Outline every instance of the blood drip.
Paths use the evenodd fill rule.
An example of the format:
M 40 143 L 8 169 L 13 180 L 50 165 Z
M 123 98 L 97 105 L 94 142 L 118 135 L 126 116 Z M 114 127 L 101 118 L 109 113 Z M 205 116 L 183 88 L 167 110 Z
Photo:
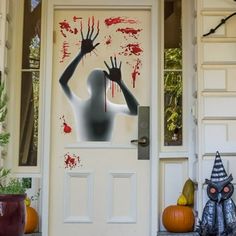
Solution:
M 137 58 L 136 63 L 133 67 L 133 71 L 131 75 L 132 75 L 132 78 L 133 88 L 135 88 L 135 83 L 138 75 L 140 75 L 140 70 L 139 72 L 140 68 L 141 64 L 142 64 L 140 59 L 138 59 Z
M 64 114 L 60 119 L 64 120 L 63 121 L 63 129 L 64 133 L 66 133 L 67 134 L 72 132 L 72 130 L 71 126 L 69 126 L 65 120 Z
M 66 133 L 71 133 L 72 129 L 72 128 L 65 123 L 63 123 L 64 126 L 63 131 Z
M 105 112 L 107 112 L 107 100 L 106 87 L 106 78 L 104 74 L 104 87 L 105 87 L 104 91 L 105 95 L 104 93 L 105 98 L 105 102 L 104 107 Z

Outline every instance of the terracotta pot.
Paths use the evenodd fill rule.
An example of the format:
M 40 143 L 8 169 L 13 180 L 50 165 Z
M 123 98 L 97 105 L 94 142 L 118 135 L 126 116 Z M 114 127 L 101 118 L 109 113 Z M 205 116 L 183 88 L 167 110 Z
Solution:
M 2 195 L 0 193 L 0 236 L 23 236 L 25 223 L 25 205 L 24 200 L 26 196 L 25 194 L 21 194 L 11 195 L 10 194 Z

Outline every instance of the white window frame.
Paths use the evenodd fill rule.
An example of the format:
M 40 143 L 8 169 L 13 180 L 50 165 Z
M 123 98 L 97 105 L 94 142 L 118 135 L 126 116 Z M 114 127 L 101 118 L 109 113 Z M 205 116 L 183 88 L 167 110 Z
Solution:
M 22 69 L 22 59 L 23 37 L 23 33 L 24 7 L 24 0 L 13 1 L 15 2 L 12 5 L 13 10 L 12 23 L 12 48 L 11 50 L 15 52 L 11 58 L 10 63 L 12 66 L 10 86 L 10 96 L 8 118 L 10 137 L 10 141 L 8 151 L 7 165 L 11 168 L 13 173 L 18 174 L 22 174 L 29 175 L 32 177 L 41 177 L 41 152 L 42 148 L 41 141 L 41 129 L 42 119 L 41 115 L 42 93 L 43 80 L 42 73 L 40 68 L 40 93 L 39 102 L 40 110 L 39 112 L 38 143 L 37 166 L 19 166 L 19 148 L 20 126 L 20 118 L 21 96 L 21 91 Z M 42 62 L 39 63 L 42 64 Z
M 164 143 L 164 62 L 163 58 L 164 52 L 164 0 L 161 0 L 161 9 L 160 13 L 161 21 L 160 19 L 161 25 L 160 29 L 161 33 L 160 58 L 162 58 L 160 68 L 161 66 L 160 73 L 161 82 L 160 89 L 161 87 L 160 96 L 161 106 L 160 129 L 161 131 L 159 136 L 160 144 L 160 149 L 159 158 L 190 158 L 194 156 L 194 147 L 195 145 L 193 129 L 194 124 L 192 114 L 193 107 L 194 101 L 193 93 L 194 69 L 194 60 L 193 56 L 194 50 L 194 40 L 193 35 L 194 35 L 192 22 L 194 19 L 194 0 L 182 0 L 182 43 L 183 55 L 182 59 L 183 87 L 183 136 L 182 142 L 184 143 L 180 146 L 165 146 Z

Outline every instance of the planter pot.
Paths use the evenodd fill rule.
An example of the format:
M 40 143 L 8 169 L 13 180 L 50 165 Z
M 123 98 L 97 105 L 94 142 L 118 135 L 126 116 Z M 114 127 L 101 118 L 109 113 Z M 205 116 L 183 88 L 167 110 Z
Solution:
M 25 223 L 25 205 L 24 200 L 26 196 L 25 194 L 21 194 L 11 195 L 10 194 L 2 195 L 0 193 L 0 236 L 23 236 Z

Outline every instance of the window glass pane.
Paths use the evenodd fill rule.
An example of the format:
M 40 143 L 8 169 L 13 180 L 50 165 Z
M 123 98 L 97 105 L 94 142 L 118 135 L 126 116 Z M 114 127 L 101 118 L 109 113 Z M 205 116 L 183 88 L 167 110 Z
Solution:
M 39 98 L 39 72 L 23 72 L 22 74 L 21 93 L 22 91 L 21 101 L 25 103 L 21 107 L 21 114 L 20 121 L 21 119 L 20 125 L 21 129 L 20 136 L 20 151 L 19 166 L 37 166 L 37 158 L 38 136 L 38 120 Z
M 164 39 L 164 146 L 178 146 L 182 145 L 182 141 L 183 119 L 182 115 L 183 111 L 182 102 L 183 87 L 182 68 L 182 40 L 181 17 L 181 0 L 165 0 Z
M 180 71 L 168 71 L 164 73 L 164 75 L 165 95 L 164 99 L 165 115 L 165 120 L 164 124 L 165 130 L 165 145 L 182 145 L 182 72 Z
M 40 76 L 39 72 L 40 66 L 40 38 L 41 6 L 41 0 L 25 0 L 24 5 L 23 41 L 22 60 L 21 94 L 20 129 L 20 139 L 19 162 L 20 166 L 37 166 L 38 135 L 38 122 L 39 100 L 39 86 L 40 82 L 39 80 Z
M 41 19 L 41 1 L 36 1 L 39 3 L 31 12 L 32 6 L 32 0 L 25 0 L 24 5 L 24 13 L 23 34 L 23 42 L 22 63 L 22 69 L 27 69 L 32 68 L 32 64 L 32 60 L 37 60 L 39 61 L 40 53 L 39 55 L 40 41 Z M 33 68 L 36 68 L 34 62 L 33 64 L 34 64 Z M 38 68 L 39 68 L 39 64 L 38 62 L 37 67 Z

